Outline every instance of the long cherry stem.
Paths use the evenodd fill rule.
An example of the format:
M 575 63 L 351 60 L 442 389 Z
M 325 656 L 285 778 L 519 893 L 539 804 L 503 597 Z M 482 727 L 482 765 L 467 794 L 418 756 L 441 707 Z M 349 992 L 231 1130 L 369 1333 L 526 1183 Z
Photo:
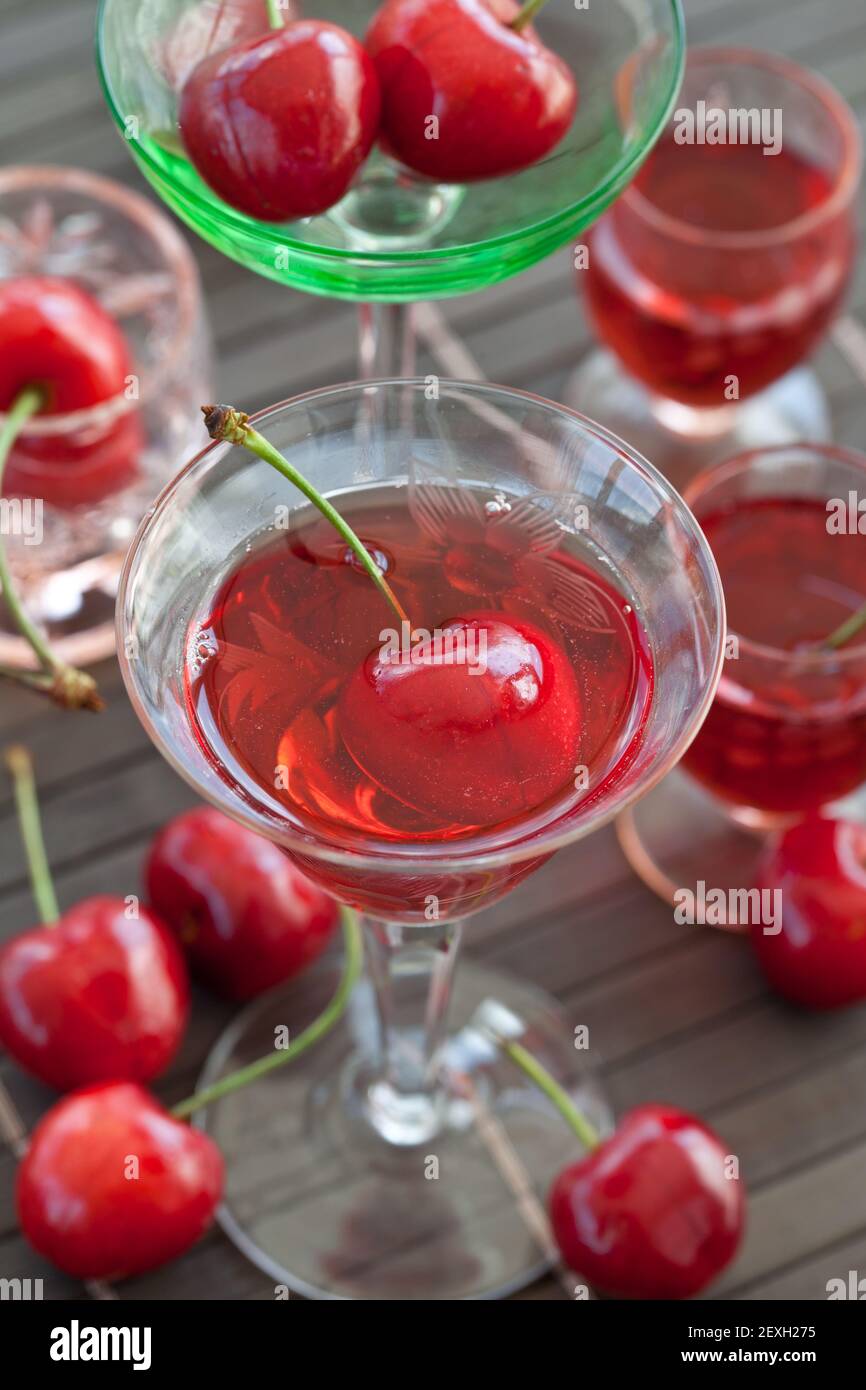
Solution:
M 535 16 L 547 2 L 547 0 L 527 0 L 518 14 L 512 21 L 509 26 L 514 32 L 519 32 L 531 23 Z
M 497 1037 L 498 1044 L 506 1054 L 548 1098 L 588 1151 L 598 1146 L 600 1137 L 597 1131 L 577 1108 L 565 1089 L 557 1082 L 537 1058 L 519 1043 Z
M 356 914 L 349 908 L 341 906 L 344 945 L 345 951 L 343 971 L 338 987 L 325 1010 L 284 1050 L 276 1051 L 233 1073 L 185 1100 L 173 1108 L 172 1113 L 176 1118 L 182 1119 L 236 1091 L 294 1060 L 329 1032 L 342 1016 L 351 993 L 360 976 L 363 956 L 362 937 Z
M 60 911 L 48 862 L 42 830 L 32 760 L 28 750 L 20 745 L 12 745 L 5 750 L 4 757 L 6 765 L 13 779 L 15 800 L 21 836 L 24 843 L 33 895 L 36 902 L 42 924 L 51 927 L 60 919 Z
M 821 645 L 827 648 L 834 649 L 841 648 L 866 626 L 866 604 L 864 604 L 825 639 Z
M 3 599 L 17 629 L 29 644 L 40 664 L 39 672 L 18 671 L 8 667 L 0 667 L 0 675 L 48 695 L 66 708 L 81 708 L 97 711 L 103 707 L 95 682 L 88 674 L 64 665 L 54 654 L 47 639 L 29 617 L 14 584 L 8 562 L 3 537 L 0 533 L 0 587 Z M 0 434 L 0 497 L 2 493 L 3 476 L 10 451 L 28 420 L 39 411 L 44 402 L 42 393 L 37 387 L 27 387 L 19 393 L 5 417 Z
M 266 0 L 266 6 L 270 27 L 275 30 L 283 27 L 284 23 L 282 12 L 281 0 Z
M 269 464 L 295 485 L 335 528 L 402 622 L 409 622 L 408 616 L 384 576 L 381 570 L 358 537 L 332 505 L 288 461 L 270 442 L 250 425 L 248 415 L 228 405 L 202 406 L 207 429 L 212 439 L 229 442 L 246 448 Z

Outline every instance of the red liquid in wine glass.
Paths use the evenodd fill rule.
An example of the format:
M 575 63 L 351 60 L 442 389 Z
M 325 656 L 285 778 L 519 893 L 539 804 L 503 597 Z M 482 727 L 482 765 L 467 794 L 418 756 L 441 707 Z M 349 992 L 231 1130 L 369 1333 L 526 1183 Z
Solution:
M 683 761 L 684 767 L 714 793 L 739 806 L 775 813 L 798 813 L 815 809 L 851 792 L 866 779 L 866 650 L 861 636 L 837 654 L 815 655 L 816 646 L 866 601 L 866 535 L 830 534 L 825 503 L 814 499 L 786 497 L 741 500 L 699 519 L 719 565 L 726 599 L 729 632 L 746 638 L 736 659 L 728 659 L 711 711 Z M 780 649 L 776 658 L 753 651 L 748 643 Z
M 341 736 L 341 698 L 348 683 L 370 652 L 382 646 L 381 632 L 399 626 L 391 610 L 328 523 L 321 519 L 270 538 L 241 559 L 221 585 L 208 614 L 190 637 L 188 687 L 191 715 L 204 748 L 240 797 L 269 805 L 278 817 L 320 838 L 370 853 L 370 841 L 441 846 L 459 858 L 462 841 L 496 830 L 488 848 L 517 840 L 603 795 L 632 759 L 648 714 L 652 689 L 652 665 L 644 632 L 625 596 L 571 553 L 531 551 L 521 526 L 455 518 L 447 542 L 434 537 L 411 516 L 404 489 L 390 489 L 392 500 L 360 506 L 344 495 L 340 509 L 386 569 L 389 581 L 416 627 L 439 628 L 453 618 L 492 610 L 535 626 L 563 653 L 574 674 L 581 708 L 579 732 L 564 776 L 543 803 L 501 825 L 496 817 L 497 791 L 509 759 L 508 737 L 480 775 L 489 779 L 491 815 L 480 825 L 467 822 L 456 781 L 453 813 L 435 816 L 411 805 L 411 780 L 437 774 L 396 745 L 386 755 L 400 761 L 400 798 L 383 789 L 355 761 Z M 482 873 L 444 875 L 419 857 L 405 877 L 329 865 L 296 854 L 304 869 L 346 901 L 379 914 L 423 921 L 427 896 L 436 894 L 442 915 L 476 910 L 507 891 L 545 856 Z M 534 764 L 563 754 L 539 742 L 529 750 Z M 588 789 L 574 787 L 577 765 L 585 767 Z M 473 757 L 470 736 L 463 756 Z
M 620 358 L 628 370 L 658 394 L 689 405 L 718 407 L 758 392 L 802 361 L 815 347 L 836 313 L 851 271 L 855 250 L 854 224 L 847 208 L 821 219 L 811 230 L 796 230 L 793 220 L 821 207 L 833 189 L 828 173 L 785 144 L 777 155 L 765 155 L 760 145 L 678 145 L 671 134 L 659 143 L 633 185 L 657 211 L 688 226 L 686 237 L 645 215 L 625 197 L 618 201 L 588 236 L 589 266 L 577 275 L 598 335 Z M 759 234 L 742 246 L 724 238 L 731 234 Z M 739 396 L 732 396 L 729 378 L 737 377 Z

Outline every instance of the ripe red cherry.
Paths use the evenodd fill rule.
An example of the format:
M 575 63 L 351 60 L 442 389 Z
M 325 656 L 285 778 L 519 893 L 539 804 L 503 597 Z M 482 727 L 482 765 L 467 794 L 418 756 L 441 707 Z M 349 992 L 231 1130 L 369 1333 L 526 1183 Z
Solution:
M 378 130 L 380 99 L 378 80 L 371 60 L 357 40 L 336 25 L 314 20 L 300 20 L 206 58 L 196 67 L 185 86 L 180 100 L 179 123 L 187 154 L 204 180 L 230 205 L 254 217 L 277 222 L 320 214 L 339 201 L 371 148 Z
M 432 638 L 406 653 L 388 653 L 377 647 L 347 683 L 338 707 L 338 728 L 349 751 L 362 770 L 390 794 L 421 811 L 462 825 L 492 825 L 531 810 L 559 791 L 574 776 L 581 725 L 581 705 L 574 674 L 565 653 L 555 640 L 528 622 L 493 613 L 478 613 L 444 624 L 450 643 L 462 639 L 468 653 L 484 654 L 482 673 L 473 673 L 473 662 L 448 663 L 446 643 L 438 651 Z
M 127 344 L 117 324 L 95 299 L 70 281 L 52 277 L 23 277 L 0 281 L 0 411 L 7 411 L 22 390 L 32 385 L 43 389 L 47 400 L 39 416 L 54 416 L 86 411 L 124 396 L 134 371 Z M 24 432 L 18 439 L 8 460 L 3 489 L 9 495 L 34 495 L 61 509 L 97 502 L 134 481 L 144 440 L 137 409 L 126 409 L 104 422 L 92 421 L 56 436 Z
M 175 1119 L 141 1087 L 125 1081 L 88 1087 L 60 1100 L 39 1122 L 17 1176 L 17 1208 L 22 1230 L 33 1247 L 60 1269 L 77 1278 L 105 1279 L 139 1274 L 174 1259 L 195 1243 L 210 1225 L 222 1191 L 224 1169 L 220 1152 L 208 1135 Z
M 364 42 L 374 61 L 382 87 L 382 132 L 389 149 L 408 167 L 429 177 L 449 182 L 466 182 L 510 173 L 534 164 L 548 154 L 567 132 L 577 107 L 575 78 L 563 60 L 542 44 L 531 25 L 517 33 L 508 27 L 521 8 L 514 0 L 387 0 L 375 17 Z
M 614 1134 L 582 1159 L 561 1172 L 554 1181 L 548 1202 L 554 1234 L 565 1263 L 599 1290 L 625 1298 L 676 1299 L 691 1297 L 706 1287 L 731 1260 L 739 1244 L 744 1224 L 744 1198 L 741 1180 L 726 1176 L 726 1152 L 720 1140 L 696 1118 L 667 1105 L 645 1105 L 626 1114 Z
M 64 1090 L 102 1080 L 126 1079 L 145 1082 L 162 1073 L 174 1055 L 182 1038 L 188 1014 L 189 994 L 185 961 L 169 929 L 143 908 L 131 919 L 124 899 L 97 897 L 82 901 L 52 926 L 34 928 L 9 941 L 0 951 L 0 1041 L 22 1067 L 49 1085 Z
M 145 870 L 148 899 L 183 941 L 195 970 L 227 997 L 246 1000 L 296 975 L 320 954 L 329 941 L 339 917 L 335 902 L 307 880 L 279 848 L 211 808 L 200 808 L 177 817 L 160 832 L 151 849 Z
M 866 826 L 817 816 L 793 827 L 768 847 L 760 866 L 757 882 L 761 889 L 780 890 L 782 911 L 781 932 L 766 934 L 766 924 L 752 924 L 751 940 L 760 965 L 773 988 L 795 1003 L 818 1009 L 837 1008 L 866 998 Z

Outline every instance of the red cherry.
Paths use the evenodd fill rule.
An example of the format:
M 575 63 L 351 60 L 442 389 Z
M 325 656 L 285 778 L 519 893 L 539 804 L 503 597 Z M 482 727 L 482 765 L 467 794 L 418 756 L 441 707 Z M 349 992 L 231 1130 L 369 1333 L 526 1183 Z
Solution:
M 23 1067 L 49 1085 L 64 1090 L 102 1080 L 126 1079 L 145 1082 L 162 1073 L 174 1055 L 182 1038 L 188 1014 L 189 994 L 185 961 L 169 929 L 144 908 L 132 919 L 124 899 L 98 897 L 82 901 L 52 926 L 32 929 L 11 940 L 0 951 L 0 1041 Z
M 667 1105 L 644 1105 L 626 1114 L 615 1133 L 582 1159 L 561 1172 L 554 1181 L 549 1198 L 550 1217 L 564 1262 L 599 1290 L 625 1298 L 678 1299 L 693 1296 L 706 1287 L 731 1260 L 739 1244 L 744 1224 L 744 1195 L 741 1180 L 725 1176 L 726 1150 L 718 1138 L 696 1118 Z
M 768 847 L 758 871 L 757 887 L 768 890 L 780 890 L 781 931 L 767 934 L 767 922 L 751 925 L 751 940 L 760 965 L 773 988 L 788 999 L 811 1008 L 824 1009 L 840 1007 L 866 998 L 866 825 L 815 816 L 795 826 Z
M 0 281 L 0 411 L 7 411 L 21 391 L 31 385 L 45 389 L 47 401 L 39 416 L 64 415 L 88 410 L 124 396 L 133 368 L 127 344 L 117 324 L 98 302 L 71 281 L 49 277 L 24 277 Z M 60 508 L 91 504 L 130 484 L 135 477 L 144 440 L 138 410 L 128 409 L 105 422 L 88 422 L 55 437 L 24 432 L 13 448 L 6 469 L 4 491 L 9 495 L 32 495 Z
M 174 91 L 179 92 L 195 67 L 205 57 L 224 50 L 236 43 L 270 31 L 267 0 L 202 0 L 197 4 L 183 10 L 176 22 L 158 44 L 156 55 L 157 65 Z M 294 17 L 287 8 L 286 18 Z
M 480 674 L 470 660 L 449 664 L 446 643 L 437 649 L 434 639 L 408 652 L 389 654 L 377 648 L 349 680 L 338 705 L 338 728 L 349 751 L 362 770 L 390 794 L 421 811 L 463 825 L 493 825 L 533 809 L 559 791 L 573 775 L 577 759 L 581 719 L 580 699 L 571 665 L 556 641 L 525 620 L 512 620 L 499 613 L 479 613 L 451 621 L 443 626 L 452 644 L 463 638 L 467 652 L 485 656 Z
M 75 1278 L 107 1279 L 138 1274 L 172 1260 L 188 1249 L 209 1227 L 221 1195 L 224 1169 L 220 1152 L 208 1135 L 175 1119 L 142 1088 L 126 1081 L 87 1087 L 61 1100 L 40 1120 L 17 1175 L 17 1209 L 23 1232 L 33 1247 L 59 1268 Z
M 163 829 L 152 846 L 145 870 L 148 899 L 184 942 L 194 968 L 221 993 L 233 999 L 248 999 L 298 974 L 325 949 L 339 918 L 336 903 L 308 880 L 278 847 L 213 809 L 200 808 L 179 816 Z
M 379 85 L 372 62 L 355 38 L 334 24 L 312 20 L 300 20 L 204 59 L 195 69 L 180 96 L 179 123 L 187 154 L 204 180 L 230 205 L 260 220 L 281 221 L 319 215 L 341 199 L 376 138 L 380 111 Z
M 522 8 L 512 0 L 387 0 L 374 19 L 364 41 L 379 74 L 382 91 L 382 132 L 391 151 L 410 168 L 429 177 L 449 182 L 465 182 L 510 173 L 534 164 L 548 154 L 568 131 L 578 103 L 575 77 L 562 59 L 542 44 L 531 25 L 516 33 L 508 26 Z M 438 119 L 438 129 L 431 126 L 431 117 Z

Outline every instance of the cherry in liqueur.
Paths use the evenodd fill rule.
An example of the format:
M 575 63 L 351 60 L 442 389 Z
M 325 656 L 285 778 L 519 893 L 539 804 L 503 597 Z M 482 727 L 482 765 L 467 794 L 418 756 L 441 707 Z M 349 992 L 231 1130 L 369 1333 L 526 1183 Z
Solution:
M 647 639 L 627 599 L 564 538 L 561 550 L 538 558 L 528 546 L 525 526 L 495 514 L 486 521 L 454 519 L 448 538 L 434 537 L 411 515 L 403 489 L 389 488 L 375 503 L 348 494 L 340 510 L 376 558 L 413 623 L 403 627 L 327 522 L 318 518 L 235 558 L 196 631 L 188 668 L 189 707 L 203 743 L 238 787 L 276 797 L 290 822 L 356 838 L 435 845 L 504 830 L 516 839 L 563 815 L 587 795 L 598 796 L 640 737 L 652 693 L 652 664 Z M 405 915 L 419 908 L 417 883 L 406 901 L 392 904 Z M 355 888 L 359 905 L 368 906 L 376 885 Z

